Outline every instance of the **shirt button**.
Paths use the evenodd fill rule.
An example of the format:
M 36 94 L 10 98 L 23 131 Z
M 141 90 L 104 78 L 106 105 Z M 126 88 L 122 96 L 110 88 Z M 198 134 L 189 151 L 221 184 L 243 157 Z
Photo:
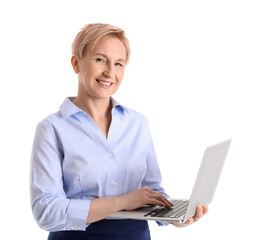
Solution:
M 112 158 L 114 157 L 114 154 L 110 153 L 112 154 L 109 154 L 109 157 Z
M 117 182 L 115 181 L 114 180 L 112 184 L 115 186 L 117 185 Z
M 70 230 L 75 230 L 75 226 L 73 225 L 72 224 L 70 228 L 72 229 Z

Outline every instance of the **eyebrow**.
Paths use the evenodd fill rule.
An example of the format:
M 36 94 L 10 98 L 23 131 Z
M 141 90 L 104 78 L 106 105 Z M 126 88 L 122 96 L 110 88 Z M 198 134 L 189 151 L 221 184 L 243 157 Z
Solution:
M 94 56 L 98 55 L 102 56 L 106 58 L 108 58 L 108 56 L 106 54 L 102 53 L 95 53 Z M 125 59 L 120 58 L 115 61 L 121 61 L 125 62 Z

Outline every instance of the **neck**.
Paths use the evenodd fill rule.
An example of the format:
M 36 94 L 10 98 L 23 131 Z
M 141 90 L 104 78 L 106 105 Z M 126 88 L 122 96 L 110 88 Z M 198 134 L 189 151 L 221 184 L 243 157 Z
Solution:
M 88 114 L 93 120 L 98 121 L 103 120 L 101 119 L 107 118 L 111 115 L 112 103 L 110 100 L 110 98 L 106 99 L 95 99 L 86 97 L 82 98 L 79 96 L 72 102 L 82 110 Z

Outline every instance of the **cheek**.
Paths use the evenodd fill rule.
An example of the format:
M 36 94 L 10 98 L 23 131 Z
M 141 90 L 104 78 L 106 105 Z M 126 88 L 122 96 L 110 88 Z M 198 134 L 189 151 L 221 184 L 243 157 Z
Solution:
M 85 86 L 89 84 L 89 77 L 87 73 L 83 73 L 81 72 L 78 74 L 79 78 L 79 82 L 82 86 L 87 87 Z
M 117 78 L 119 83 L 121 83 L 123 79 L 124 75 L 124 71 L 119 71 L 117 74 Z
M 81 84 L 87 85 L 91 84 L 91 83 L 96 76 L 97 76 L 98 72 L 96 68 L 92 66 L 88 66 L 88 68 L 86 68 L 79 72 L 79 77 Z

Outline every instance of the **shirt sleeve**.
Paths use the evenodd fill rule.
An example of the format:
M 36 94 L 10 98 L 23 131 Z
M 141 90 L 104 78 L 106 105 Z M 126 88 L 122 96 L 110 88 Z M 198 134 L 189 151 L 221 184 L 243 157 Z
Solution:
M 152 137 L 149 130 L 149 141 L 148 152 L 146 162 L 147 160 L 147 169 L 146 174 L 142 183 L 142 186 L 147 186 L 153 190 L 160 193 L 166 197 L 167 198 L 169 198 L 168 194 L 166 193 L 164 189 L 161 185 L 162 179 L 160 170 L 156 155 L 154 146 L 153 142 Z M 158 222 L 157 220 L 157 224 L 160 226 L 165 226 L 169 224 L 166 222 Z
M 88 225 L 86 223 L 91 200 L 81 199 L 68 199 L 64 191 L 62 167 L 63 156 L 61 143 L 59 141 L 52 126 L 48 122 L 44 121 L 37 126 L 32 152 L 31 161 L 30 181 L 31 203 L 32 210 L 34 217 L 41 228 L 48 231 L 79 230 L 85 230 Z
M 142 185 L 143 186 L 147 186 L 151 188 L 151 189 L 160 193 L 166 197 L 168 198 L 169 197 L 162 186 L 161 185 L 162 179 L 160 170 L 156 155 L 152 139 L 150 136 L 149 143 L 147 157 L 146 161 L 147 163 L 147 167 L 146 174 L 143 180 Z

